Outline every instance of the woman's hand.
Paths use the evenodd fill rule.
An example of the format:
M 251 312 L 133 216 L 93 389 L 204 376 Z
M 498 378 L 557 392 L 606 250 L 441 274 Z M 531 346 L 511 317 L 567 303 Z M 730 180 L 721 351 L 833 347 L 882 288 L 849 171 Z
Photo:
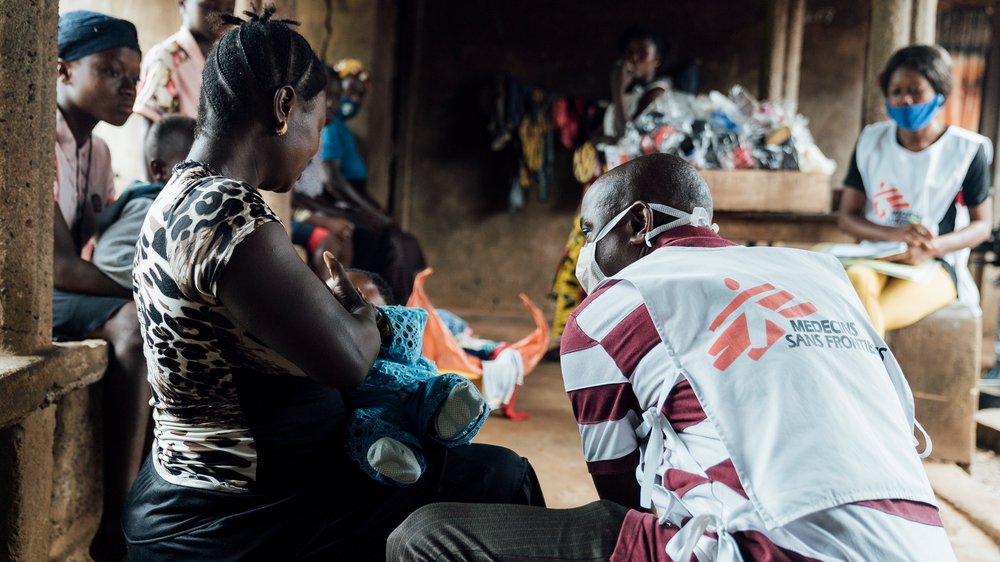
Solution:
M 349 311 L 354 314 L 361 309 L 372 306 L 364 297 L 358 289 L 353 286 L 342 264 L 329 252 L 324 252 L 323 257 L 330 275 L 329 279 L 326 283 L 337 300 Z
M 617 93 L 624 93 L 625 89 L 633 80 L 635 76 L 635 69 L 634 64 L 626 60 L 618 59 L 612 70 L 610 79 L 612 94 Z
M 930 249 L 934 236 L 924 225 L 917 223 L 914 223 L 896 228 L 894 240 L 907 243 L 911 248 L 914 246 L 920 246 L 926 249 Z
M 919 243 L 910 244 L 906 253 L 892 260 L 901 263 L 909 265 L 919 265 L 940 255 L 934 239 L 930 239 Z
M 332 287 L 335 298 L 331 300 L 331 289 L 324 285 L 294 250 L 287 233 L 280 223 L 273 221 L 259 226 L 237 246 L 218 280 L 218 298 L 237 323 L 268 347 L 299 367 L 303 372 L 319 382 L 338 388 L 354 388 L 362 382 L 371 368 L 380 347 L 380 334 L 376 322 L 376 310 L 358 295 L 346 277 L 343 266 L 331 258 Z

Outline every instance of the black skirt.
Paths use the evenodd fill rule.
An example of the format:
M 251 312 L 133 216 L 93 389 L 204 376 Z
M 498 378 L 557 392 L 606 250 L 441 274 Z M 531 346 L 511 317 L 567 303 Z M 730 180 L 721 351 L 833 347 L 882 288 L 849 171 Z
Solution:
M 161 478 L 147 458 L 130 494 L 123 524 L 131 562 L 179 560 L 384 560 L 387 536 L 412 512 L 424 505 L 438 501 L 545 505 L 530 463 L 506 448 L 476 444 L 451 449 L 425 448 L 429 468 L 413 487 L 397 488 L 379 484 L 360 472 L 343 455 L 329 470 L 326 478 L 297 482 L 293 491 L 230 493 L 175 485 Z

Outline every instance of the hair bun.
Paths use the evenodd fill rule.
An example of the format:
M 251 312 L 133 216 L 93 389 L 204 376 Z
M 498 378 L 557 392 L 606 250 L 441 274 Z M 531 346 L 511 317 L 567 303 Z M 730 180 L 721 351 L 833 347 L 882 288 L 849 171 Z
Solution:
M 270 22 L 299 26 L 300 22 L 290 19 L 272 19 L 277 10 L 276 6 L 272 3 L 263 6 L 263 9 L 259 12 L 256 11 L 256 7 L 252 2 L 249 10 L 243 12 L 247 19 L 242 18 L 228 14 L 224 14 L 220 17 L 224 23 L 232 25 L 241 25 L 249 23 L 266 23 Z

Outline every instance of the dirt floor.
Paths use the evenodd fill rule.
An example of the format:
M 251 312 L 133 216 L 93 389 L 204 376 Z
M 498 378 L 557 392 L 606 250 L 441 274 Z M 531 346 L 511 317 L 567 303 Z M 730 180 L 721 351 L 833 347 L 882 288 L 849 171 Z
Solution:
M 971 467 L 971 476 L 985 485 L 998 496 L 1000 496 L 1000 455 L 990 451 L 978 449 L 974 455 Z
M 530 416 L 529 420 L 516 422 L 494 416 L 487 422 L 477 438 L 477 442 L 497 444 L 511 448 L 531 460 L 539 478 L 549 507 L 574 507 L 596 500 L 597 496 L 581 456 L 579 434 L 563 386 L 558 364 L 542 363 L 526 380 L 517 397 L 517 408 Z M 941 516 L 960 562 L 1000 562 L 1000 548 L 952 507 L 941 501 Z M 519 338 L 531 329 L 530 323 L 517 318 L 480 317 L 466 312 L 461 313 L 483 337 L 512 340 Z M 1000 469 L 1000 465 L 987 462 L 995 459 L 978 459 L 977 467 L 981 470 Z M 995 477 L 1000 480 L 1000 471 Z

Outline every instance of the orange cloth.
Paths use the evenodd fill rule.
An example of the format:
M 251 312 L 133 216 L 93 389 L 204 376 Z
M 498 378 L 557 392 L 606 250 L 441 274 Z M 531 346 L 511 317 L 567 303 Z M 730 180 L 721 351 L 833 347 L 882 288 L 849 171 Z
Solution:
M 434 272 L 429 267 L 417 275 L 407 306 L 423 308 L 429 313 L 429 317 L 423 343 L 423 355 L 435 363 L 440 372 L 451 372 L 463 375 L 473 381 L 482 377 L 482 361 L 464 351 L 455 338 L 442 322 L 424 291 L 424 286 L 428 277 Z M 511 345 L 521 355 L 524 366 L 524 375 L 529 374 L 539 363 L 547 348 L 549 333 L 549 329 L 543 314 L 523 292 L 519 297 L 531 313 L 536 327 L 530 334 Z

